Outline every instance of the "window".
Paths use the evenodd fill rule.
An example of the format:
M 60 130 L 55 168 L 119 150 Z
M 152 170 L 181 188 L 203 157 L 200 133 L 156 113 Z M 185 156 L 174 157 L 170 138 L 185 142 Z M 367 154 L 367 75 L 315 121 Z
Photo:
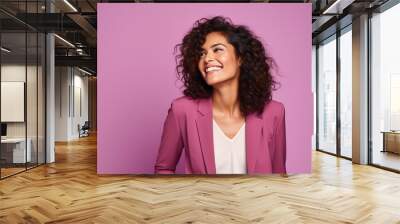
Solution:
M 333 36 L 325 42 L 319 45 L 318 50 L 318 103 L 318 139 L 318 149 L 332 153 L 336 153 L 336 36 Z
M 374 15 L 371 19 L 371 70 L 371 116 L 371 127 L 372 153 L 371 155 L 373 164 L 382 166 L 393 169 L 400 170 L 400 76 L 400 65 L 399 61 L 400 43 L 400 34 L 398 31 L 398 23 L 400 20 L 400 3 L 382 13 Z
M 340 123 L 340 148 L 341 156 L 352 158 L 352 37 L 351 26 L 347 27 L 349 28 L 344 29 L 340 37 Z

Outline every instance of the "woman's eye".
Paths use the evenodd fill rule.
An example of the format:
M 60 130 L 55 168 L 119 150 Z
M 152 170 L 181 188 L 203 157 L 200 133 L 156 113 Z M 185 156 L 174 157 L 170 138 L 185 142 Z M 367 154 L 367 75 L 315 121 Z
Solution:
M 223 49 L 219 48 L 215 48 L 214 51 L 215 52 L 223 51 Z

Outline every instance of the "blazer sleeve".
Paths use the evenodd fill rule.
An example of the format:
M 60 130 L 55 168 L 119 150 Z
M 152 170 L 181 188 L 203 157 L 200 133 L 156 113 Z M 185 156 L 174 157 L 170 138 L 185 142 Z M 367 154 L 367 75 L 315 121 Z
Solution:
M 275 148 L 272 160 L 273 160 L 272 172 L 277 173 L 286 174 L 286 137 L 285 116 L 285 109 L 283 105 L 281 103 L 281 107 L 280 112 L 278 118 L 277 124 L 274 135 L 274 142 Z
M 180 129 L 176 117 L 176 113 L 172 104 L 169 110 L 168 109 L 168 114 L 163 127 L 163 131 L 160 144 L 155 166 L 155 174 L 174 174 L 175 172 L 176 166 L 180 158 L 182 152 L 183 146 L 183 142 Z

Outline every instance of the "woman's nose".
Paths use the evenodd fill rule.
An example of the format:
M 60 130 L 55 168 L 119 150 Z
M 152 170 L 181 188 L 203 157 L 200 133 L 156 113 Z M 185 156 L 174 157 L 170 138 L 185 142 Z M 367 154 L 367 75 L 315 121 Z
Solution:
M 206 56 L 205 61 L 207 62 L 215 60 L 214 55 L 211 54 L 213 53 L 207 53 Z

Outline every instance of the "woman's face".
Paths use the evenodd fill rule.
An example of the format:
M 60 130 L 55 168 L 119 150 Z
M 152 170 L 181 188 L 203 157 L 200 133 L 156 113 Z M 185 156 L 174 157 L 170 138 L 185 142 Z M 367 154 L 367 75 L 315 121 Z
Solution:
M 207 34 L 205 42 L 202 47 L 203 51 L 200 58 L 198 65 L 200 71 L 207 84 L 211 86 L 232 80 L 238 79 L 240 71 L 240 60 L 236 55 L 234 46 L 229 43 L 225 37 L 222 33 L 215 32 Z

